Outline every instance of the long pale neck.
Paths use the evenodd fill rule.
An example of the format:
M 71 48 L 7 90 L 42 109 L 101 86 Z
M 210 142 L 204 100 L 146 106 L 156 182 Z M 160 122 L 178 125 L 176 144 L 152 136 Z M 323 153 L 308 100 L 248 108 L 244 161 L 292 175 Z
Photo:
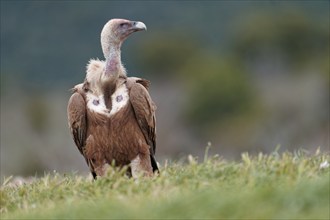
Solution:
M 126 75 L 126 73 L 124 68 L 121 62 L 121 51 L 120 49 L 121 45 L 119 44 L 110 44 L 109 47 L 109 54 L 106 60 L 105 75 L 109 77 L 109 76 L 116 77 L 116 78 L 120 75 Z

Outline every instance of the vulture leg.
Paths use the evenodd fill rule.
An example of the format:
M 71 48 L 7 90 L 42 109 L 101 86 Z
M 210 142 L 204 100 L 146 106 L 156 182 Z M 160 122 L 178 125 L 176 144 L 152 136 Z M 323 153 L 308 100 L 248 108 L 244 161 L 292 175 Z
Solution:
M 104 176 L 109 165 L 107 164 L 105 159 L 104 156 L 100 150 L 93 148 L 94 144 L 95 146 L 95 141 L 94 136 L 90 135 L 87 139 L 86 141 L 85 154 L 88 159 L 88 165 L 92 174 L 94 179 L 96 179 L 97 176 Z
M 139 177 L 139 175 L 148 176 L 152 176 L 153 174 L 153 169 L 151 165 L 150 156 L 149 154 L 143 154 L 139 153 L 131 162 L 131 169 L 132 177 L 135 178 Z
M 97 175 L 94 168 L 92 161 L 90 159 L 86 159 L 88 165 L 90 169 L 90 171 L 92 175 L 94 180 L 98 179 L 97 178 Z
M 108 164 L 104 162 L 103 164 L 96 166 L 95 171 L 95 172 L 97 176 L 101 176 L 101 177 L 106 175 L 108 169 L 110 165 L 108 165 Z

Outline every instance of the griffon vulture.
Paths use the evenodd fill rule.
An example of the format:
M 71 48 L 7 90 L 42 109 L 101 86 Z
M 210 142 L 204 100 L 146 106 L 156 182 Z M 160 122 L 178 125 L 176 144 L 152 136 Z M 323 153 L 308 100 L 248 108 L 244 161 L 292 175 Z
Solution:
M 101 45 L 106 61 L 92 60 L 88 63 L 86 77 L 84 82 L 73 87 L 73 93 L 69 100 L 67 108 L 69 127 L 74 141 L 80 152 L 84 157 L 94 178 L 105 175 L 106 167 L 113 163 L 117 166 L 129 166 L 128 171 L 131 176 L 136 177 L 140 173 L 145 176 L 150 176 L 159 169 L 155 157 L 156 141 L 155 106 L 148 92 L 149 81 L 143 79 L 132 77 L 127 77 L 126 71 L 121 61 L 121 46 L 125 39 L 131 34 L 138 31 L 146 30 L 145 24 L 141 22 L 131 21 L 123 19 L 112 19 L 106 23 L 101 33 Z

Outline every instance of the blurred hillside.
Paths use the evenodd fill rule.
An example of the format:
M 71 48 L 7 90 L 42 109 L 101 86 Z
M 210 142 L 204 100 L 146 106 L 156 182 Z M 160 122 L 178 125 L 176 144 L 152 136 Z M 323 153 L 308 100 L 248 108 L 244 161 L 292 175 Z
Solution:
M 236 158 L 243 151 L 255 152 L 259 151 L 270 152 L 279 144 L 282 150 L 302 148 L 313 150 L 318 147 L 329 152 L 329 1 L 195 1 L 189 2 L 141 1 L 1 1 L 1 176 L 13 174 L 31 175 L 49 170 L 67 171 L 87 171 L 85 163 L 72 141 L 67 127 L 66 105 L 70 95 L 69 88 L 84 80 L 86 64 L 90 58 L 103 58 L 99 40 L 100 30 L 109 19 L 117 17 L 143 21 L 148 26 L 148 31 L 132 35 L 122 47 L 122 58 L 130 76 L 145 77 L 152 81 L 151 94 L 158 107 L 157 111 L 158 141 L 157 157 L 161 162 L 165 159 L 177 159 L 186 154 L 202 155 L 208 142 L 212 144 L 211 153 L 217 153 L 226 158 Z

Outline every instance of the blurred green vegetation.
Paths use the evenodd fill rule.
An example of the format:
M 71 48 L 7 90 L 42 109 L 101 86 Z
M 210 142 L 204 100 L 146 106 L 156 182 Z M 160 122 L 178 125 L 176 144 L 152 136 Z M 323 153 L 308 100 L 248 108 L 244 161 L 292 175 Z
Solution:
M 248 15 L 243 21 L 238 22 L 233 30 L 233 39 L 232 44 L 233 48 L 233 52 L 237 57 L 238 61 L 252 61 L 256 62 L 264 57 L 269 57 L 272 59 L 280 58 L 287 66 L 299 71 L 289 71 L 294 74 L 304 73 L 303 69 L 311 65 L 319 71 L 329 73 L 329 64 L 325 70 L 321 65 L 324 59 L 329 57 L 329 19 L 317 22 L 313 19 L 308 17 L 302 11 L 285 11 L 279 14 L 275 11 L 268 11 Z
M 238 66 L 233 65 L 231 61 L 223 59 L 219 56 L 210 56 L 210 54 L 201 54 L 198 56 L 190 60 L 190 65 L 186 65 L 181 72 L 187 79 L 189 94 L 189 99 L 186 107 L 187 115 L 187 120 L 191 121 L 190 125 L 197 124 L 200 126 L 201 131 L 205 130 L 207 133 L 207 127 L 217 124 L 222 120 L 242 114 L 248 113 L 254 101 L 255 96 L 253 94 L 252 87 L 245 72 Z

